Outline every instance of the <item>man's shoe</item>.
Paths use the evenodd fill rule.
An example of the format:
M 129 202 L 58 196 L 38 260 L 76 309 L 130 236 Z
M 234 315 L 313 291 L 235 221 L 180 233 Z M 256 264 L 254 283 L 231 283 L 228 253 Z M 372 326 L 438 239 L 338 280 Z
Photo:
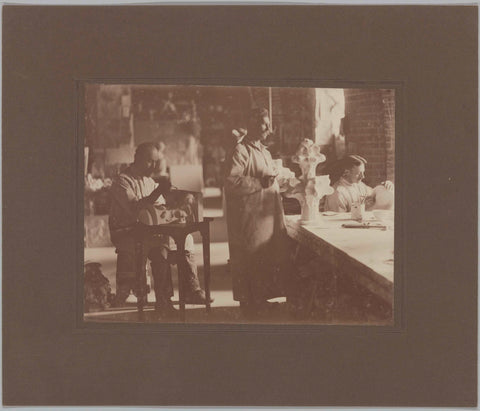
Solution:
M 188 305 L 189 304 L 203 305 L 207 303 L 207 300 L 206 295 L 204 290 L 200 289 L 190 293 L 186 295 L 185 301 Z M 215 300 L 212 298 L 210 298 L 210 303 L 211 303 Z

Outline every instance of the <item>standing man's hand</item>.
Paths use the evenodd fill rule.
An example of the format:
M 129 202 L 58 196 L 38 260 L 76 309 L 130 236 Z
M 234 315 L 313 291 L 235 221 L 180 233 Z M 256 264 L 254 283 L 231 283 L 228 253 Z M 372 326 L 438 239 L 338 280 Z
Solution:
M 271 187 L 274 183 L 276 176 L 274 175 L 266 175 L 268 176 L 264 176 L 260 179 L 262 187 L 265 189 Z

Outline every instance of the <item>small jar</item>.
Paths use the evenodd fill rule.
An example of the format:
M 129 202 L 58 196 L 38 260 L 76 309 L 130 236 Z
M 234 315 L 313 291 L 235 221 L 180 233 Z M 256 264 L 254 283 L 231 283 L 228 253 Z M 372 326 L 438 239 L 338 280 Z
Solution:
M 366 204 L 357 202 L 352 204 L 351 209 L 351 216 L 352 220 L 358 221 L 362 221 L 364 217 L 365 211 L 365 205 Z

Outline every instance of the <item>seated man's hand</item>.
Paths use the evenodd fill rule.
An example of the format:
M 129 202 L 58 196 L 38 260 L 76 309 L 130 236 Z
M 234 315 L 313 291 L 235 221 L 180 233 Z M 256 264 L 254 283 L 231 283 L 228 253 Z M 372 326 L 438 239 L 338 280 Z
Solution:
M 159 196 L 169 192 L 171 188 L 171 184 L 169 178 L 165 176 L 162 176 L 158 181 L 158 185 L 152 193 L 150 194 L 149 198 L 153 203 L 157 200 Z
M 394 189 L 394 184 L 390 181 L 388 180 L 383 183 L 382 183 L 388 191 L 392 191 L 393 193 Z
M 262 187 L 265 189 L 271 187 L 273 184 L 275 180 L 276 176 L 272 175 L 266 175 L 268 176 L 264 176 L 260 179 Z

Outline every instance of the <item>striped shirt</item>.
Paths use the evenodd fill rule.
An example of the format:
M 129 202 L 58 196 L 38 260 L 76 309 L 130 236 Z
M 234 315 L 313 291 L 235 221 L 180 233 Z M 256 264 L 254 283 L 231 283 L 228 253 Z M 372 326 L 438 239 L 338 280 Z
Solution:
M 158 185 L 151 177 L 142 176 L 135 172 L 134 168 L 131 166 L 115 178 L 110 189 L 111 205 L 109 219 L 109 226 L 112 237 L 119 229 L 123 229 L 132 225 L 137 221 L 139 209 L 139 200 L 149 196 Z M 161 195 L 155 203 L 156 205 L 165 204 L 165 199 Z

